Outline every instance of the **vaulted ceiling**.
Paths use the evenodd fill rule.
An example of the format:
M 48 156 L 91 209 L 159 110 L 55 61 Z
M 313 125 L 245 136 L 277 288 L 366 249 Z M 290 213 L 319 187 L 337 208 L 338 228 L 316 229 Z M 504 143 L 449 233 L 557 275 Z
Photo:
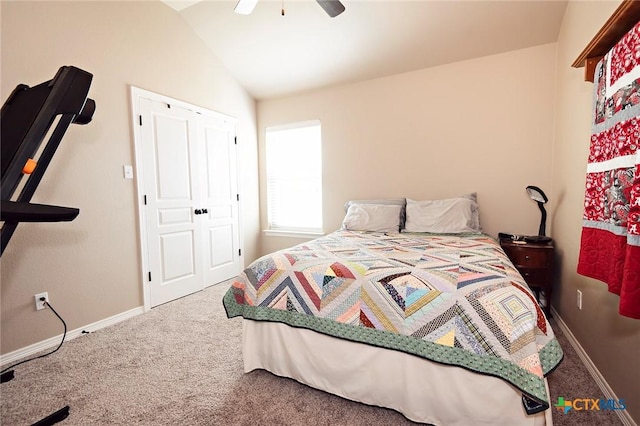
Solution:
M 567 2 L 538 0 L 492 1 L 476 0 L 454 1 L 403 1 L 391 0 L 381 1 L 341 0 L 346 8 L 345 13 L 331 19 L 314 0 L 260 0 L 251 15 L 234 14 L 235 1 L 221 0 L 207 1 L 179 0 L 163 1 L 175 9 L 204 41 L 247 91 L 257 99 L 276 98 L 322 87 L 365 80 L 555 42 L 558 36 Z

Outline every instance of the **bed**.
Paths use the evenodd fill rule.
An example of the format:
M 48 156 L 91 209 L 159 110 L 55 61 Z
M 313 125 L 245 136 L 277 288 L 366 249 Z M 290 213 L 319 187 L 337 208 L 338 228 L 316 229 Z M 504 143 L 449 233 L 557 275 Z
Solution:
M 562 350 L 532 292 L 494 239 L 481 232 L 475 194 L 444 200 L 369 200 L 349 202 L 341 229 L 312 241 L 266 255 L 252 263 L 235 279 L 222 300 L 228 317 L 243 317 L 243 353 L 245 373 L 258 368 L 355 401 L 397 410 L 412 421 L 441 425 L 495 424 L 524 425 L 551 424 L 549 393 L 546 378 L 562 360 Z

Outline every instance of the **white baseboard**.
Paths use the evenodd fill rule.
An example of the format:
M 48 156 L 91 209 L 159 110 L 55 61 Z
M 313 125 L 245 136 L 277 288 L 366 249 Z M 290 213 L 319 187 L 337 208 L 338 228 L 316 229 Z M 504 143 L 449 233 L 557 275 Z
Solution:
M 0 366 L 3 369 L 11 363 L 48 349 L 53 348 L 60 344 L 63 334 L 59 335 L 0 356 Z M 64 341 L 71 340 L 83 334 L 82 331 L 92 332 L 115 324 L 143 313 L 145 308 L 141 306 L 104 319 L 74 330 L 68 331 Z
M 552 316 L 568 340 L 602 392 L 603 392 L 605 398 L 618 401 L 619 399 L 580 344 L 554 308 L 551 307 Z M 625 426 L 638 426 L 637 424 L 630 415 L 627 410 L 616 410 L 615 412 Z

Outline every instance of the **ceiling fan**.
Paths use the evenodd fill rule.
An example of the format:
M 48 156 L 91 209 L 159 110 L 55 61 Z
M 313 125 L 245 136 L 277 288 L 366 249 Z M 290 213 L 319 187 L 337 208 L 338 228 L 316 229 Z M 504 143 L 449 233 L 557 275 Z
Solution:
M 316 0 L 317 2 L 331 18 L 335 17 L 344 12 L 345 6 L 338 0 Z M 240 14 L 249 15 L 253 10 L 257 4 L 258 0 L 239 0 L 234 9 L 235 12 Z

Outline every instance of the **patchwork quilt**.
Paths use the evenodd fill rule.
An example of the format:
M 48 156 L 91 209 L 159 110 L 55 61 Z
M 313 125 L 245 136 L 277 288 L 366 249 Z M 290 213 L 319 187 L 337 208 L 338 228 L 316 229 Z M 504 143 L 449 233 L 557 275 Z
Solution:
M 609 291 L 620 296 L 619 314 L 640 320 L 640 236 L 640 21 L 603 57 L 596 67 L 593 96 L 594 108 L 585 189 L 583 223 L 577 273 L 606 282 Z
M 532 414 L 550 407 L 543 378 L 561 362 L 563 354 L 550 326 L 528 286 L 494 239 L 482 234 L 454 235 L 398 233 L 392 234 L 340 230 L 313 241 L 267 255 L 255 261 L 234 281 L 223 300 L 228 318 L 241 316 L 247 319 L 279 322 L 309 329 L 335 337 L 401 351 L 444 364 L 457 366 L 479 373 L 501 378 L 522 391 L 525 408 Z

